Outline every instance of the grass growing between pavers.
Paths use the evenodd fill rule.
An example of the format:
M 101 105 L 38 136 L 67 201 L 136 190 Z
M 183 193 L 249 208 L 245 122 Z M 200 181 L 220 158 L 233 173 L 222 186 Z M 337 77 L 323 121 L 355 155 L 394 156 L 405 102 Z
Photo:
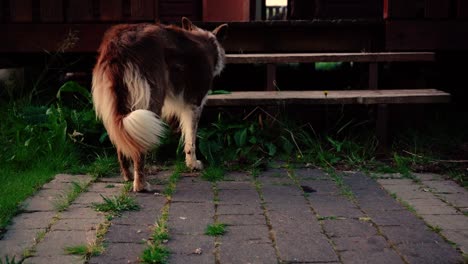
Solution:
M 227 228 L 226 224 L 218 222 L 215 222 L 217 223 L 207 225 L 207 226 L 205 230 L 205 234 L 209 236 L 213 236 L 217 237 L 218 236 L 222 236 L 227 232 Z
M 91 182 L 85 183 L 81 183 L 81 184 L 74 181 L 70 183 L 72 185 L 70 189 L 64 193 L 54 202 L 54 206 L 57 211 L 61 212 L 68 208 L 70 205 L 81 193 L 86 191 Z
M 120 216 L 122 212 L 127 211 L 132 211 L 139 210 L 140 208 L 135 199 L 129 195 L 129 191 L 131 188 L 131 183 L 127 183 L 124 188 L 120 195 L 116 196 L 108 197 L 101 195 L 103 202 L 101 203 L 93 203 L 92 205 L 95 210 L 101 212 L 105 212 L 112 217 L 115 216 Z
M 143 263 L 154 264 L 163 264 L 168 263 L 170 252 L 165 244 L 170 240 L 169 231 L 167 226 L 167 222 L 169 218 L 169 210 L 171 202 L 171 197 L 175 191 L 177 183 L 181 177 L 181 173 L 187 171 L 188 169 L 183 162 L 177 162 L 174 167 L 174 171 L 169 178 L 168 182 L 163 193 L 166 197 L 166 202 L 162 209 L 161 215 L 159 219 L 157 219 L 151 238 L 148 242 L 148 246 L 142 253 L 139 260 Z
M 202 171 L 202 178 L 208 181 L 214 182 L 217 181 L 223 180 L 225 173 L 224 169 L 220 167 L 216 166 L 212 166 L 208 167 Z
M 7 256 L 5 256 L 4 259 L 0 259 L 0 264 L 21 264 L 25 261 L 23 260 L 19 260 L 17 261 L 15 257 L 11 258 L 10 258 Z

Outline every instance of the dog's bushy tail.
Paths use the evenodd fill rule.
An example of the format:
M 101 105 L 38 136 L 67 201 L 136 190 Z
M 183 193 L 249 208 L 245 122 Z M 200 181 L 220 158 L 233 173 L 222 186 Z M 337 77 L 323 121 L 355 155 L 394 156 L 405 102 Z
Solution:
M 132 158 L 138 158 L 140 154 L 147 151 L 159 143 L 165 127 L 164 123 L 152 112 L 148 110 L 151 96 L 151 91 L 148 82 L 140 76 L 142 76 L 138 70 L 130 64 L 126 65 L 121 65 L 98 63 L 93 71 L 92 89 L 93 101 L 97 117 L 102 120 L 110 139 L 117 149 L 126 156 Z M 124 107 L 132 109 L 129 113 L 125 115 L 121 114 L 122 110 L 118 107 Z

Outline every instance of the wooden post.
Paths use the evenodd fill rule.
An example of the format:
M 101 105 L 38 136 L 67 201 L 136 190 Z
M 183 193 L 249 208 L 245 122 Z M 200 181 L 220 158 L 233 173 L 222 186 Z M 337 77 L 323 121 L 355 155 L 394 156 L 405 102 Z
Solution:
M 368 88 L 372 90 L 377 90 L 378 88 L 378 63 L 374 62 L 370 63 L 369 64 L 369 79 Z
M 389 152 L 389 141 L 388 124 L 389 120 L 388 118 L 389 106 L 386 104 L 378 104 L 376 107 L 377 116 L 376 119 L 376 134 L 378 141 L 378 145 L 377 154 L 380 156 L 386 156 Z M 379 88 L 378 83 L 378 79 L 379 65 L 375 62 L 371 62 L 369 65 L 369 90 L 378 90 Z
M 387 156 L 389 153 L 389 139 L 388 141 L 389 135 L 388 131 L 389 127 L 388 125 L 389 119 L 389 109 L 387 104 L 378 104 L 377 107 L 376 131 L 378 142 L 377 156 Z
M 269 63 L 268 65 L 267 63 L 267 77 L 266 90 L 269 91 L 275 91 L 276 89 L 275 85 L 276 83 L 276 64 Z

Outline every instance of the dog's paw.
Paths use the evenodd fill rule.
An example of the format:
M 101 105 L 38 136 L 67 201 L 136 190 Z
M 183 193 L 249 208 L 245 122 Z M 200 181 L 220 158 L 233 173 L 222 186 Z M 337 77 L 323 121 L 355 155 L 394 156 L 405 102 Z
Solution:
M 133 192 L 150 192 L 152 191 L 151 184 L 150 186 L 149 182 L 143 182 L 145 183 L 134 181 L 133 188 Z
M 192 162 L 189 166 L 189 167 L 192 171 L 196 170 L 199 171 L 203 170 L 204 167 L 202 162 L 200 160 L 196 160 L 196 162 Z

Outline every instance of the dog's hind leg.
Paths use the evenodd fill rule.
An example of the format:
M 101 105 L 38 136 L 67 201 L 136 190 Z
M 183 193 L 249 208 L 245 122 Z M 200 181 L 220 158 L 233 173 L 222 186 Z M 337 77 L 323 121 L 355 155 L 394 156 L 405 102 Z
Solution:
M 136 192 L 140 192 L 145 190 L 150 191 L 150 186 L 148 185 L 150 184 L 145 181 L 144 168 L 144 164 L 145 158 L 144 154 L 140 154 L 137 158 L 133 158 L 134 170 L 133 191 Z
M 133 176 L 130 171 L 130 160 L 126 157 L 125 157 L 123 153 L 119 151 L 117 151 L 118 155 L 118 159 L 120 166 L 120 167 L 124 181 L 129 181 L 133 180 Z
M 180 123 L 185 142 L 184 151 L 186 155 L 186 164 L 190 169 L 195 170 L 203 170 L 203 165 L 201 161 L 197 160 L 196 155 L 196 140 L 197 134 L 198 124 L 201 114 L 202 108 L 198 106 L 191 106 L 181 114 L 180 119 Z

